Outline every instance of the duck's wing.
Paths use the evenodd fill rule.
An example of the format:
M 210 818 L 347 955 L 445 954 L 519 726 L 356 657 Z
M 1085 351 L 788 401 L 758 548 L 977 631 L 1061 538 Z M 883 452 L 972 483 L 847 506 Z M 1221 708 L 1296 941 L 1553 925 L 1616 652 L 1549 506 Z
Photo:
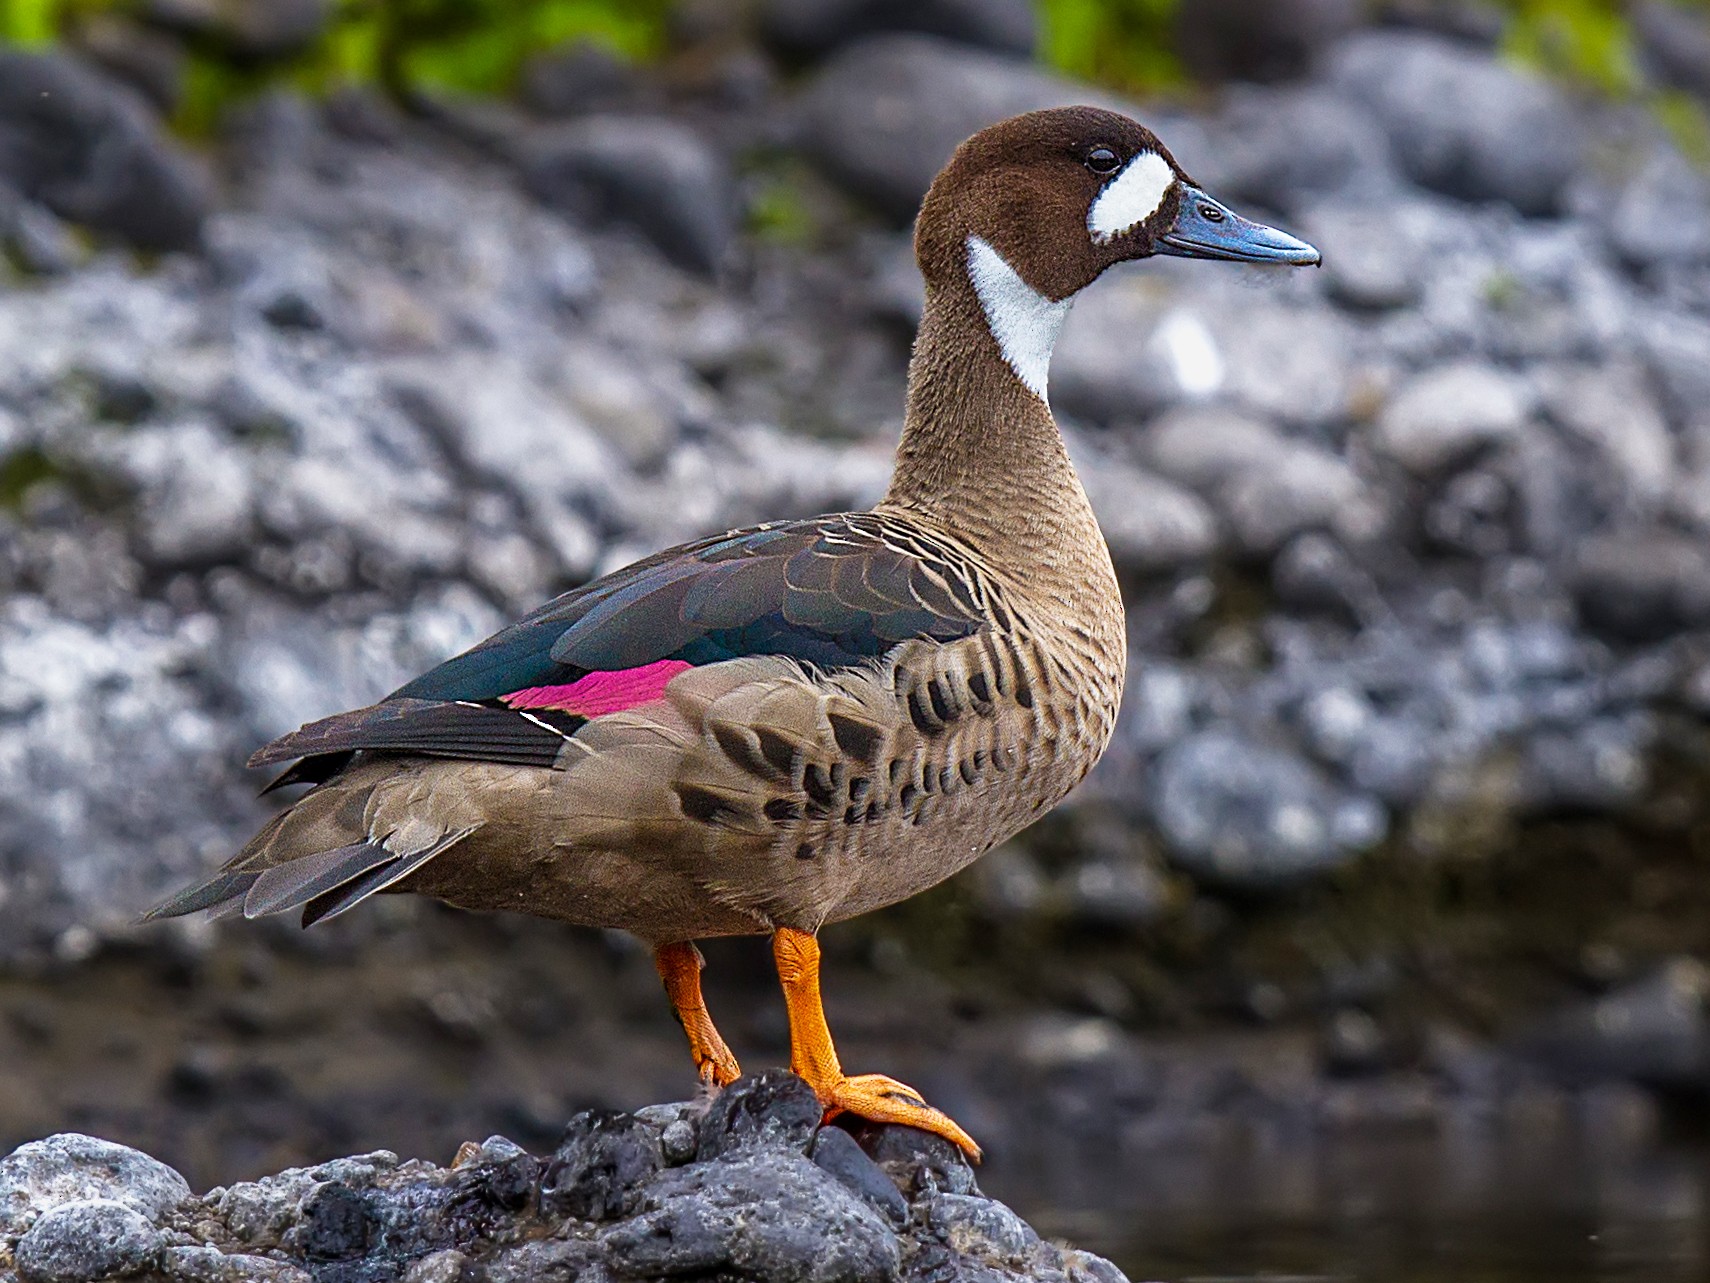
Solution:
M 743 658 L 782 657 L 826 670 L 872 661 L 907 639 L 955 640 L 983 628 L 995 606 L 965 553 L 910 522 L 871 512 L 756 526 L 665 551 L 562 596 L 468 651 L 416 678 L 377 705 L 323 719 L 273 741 L 253 756 L 252 766 L 298 761 L 278 782 L 319 782 L 340 770 L 355 751 L 375 750 L 533 766 L 554 766 L 569 740 L 590 720 L 659 699 L 668 681 L 688 668 Z

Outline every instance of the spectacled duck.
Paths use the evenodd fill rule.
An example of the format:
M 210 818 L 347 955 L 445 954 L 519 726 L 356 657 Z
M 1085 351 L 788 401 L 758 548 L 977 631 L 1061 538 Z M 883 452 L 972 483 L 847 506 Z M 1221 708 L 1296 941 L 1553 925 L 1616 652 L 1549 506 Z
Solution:
M 666 550 L 566 594 L 371 706 L 314 722 L 263 747 L 251 765 L 295 763 L 274 783 L 311 785 L 214 876 L 165 901 L 147 916 L 300 913 L 304 925 L 340 915 L 377 892 L 419 892 L 468 909 L 517 911 L 636 934 L 650 945 L 702 1079 L 716 1089 L 740 1074 L 701 997 L 699 938 L 768 933 L 789 1016 L 792 1069 L 812 1086 L 826 1111 L 928 1129 L 979 1155 L 971 1137 L 909 1087 L 881 1074 L 845 1075 L 820 1006 L 818 930 L 933 887 L 1052 808 L 1087 774 L 1108 744 L 1123 686 L 1126 650 L 1122 601 L 1107 547 L 1046 402 L 1048 360 L 1073 297 L 1114 264 L 1159 255 L 1269 264 L 1316 265 L 1311 245 L 1236 215 L 1197 187 L 1148 128 L 1111 111 L 1077 107 L 1021 114 L 977 133 L 958 148 L 926 194 L 914 235 L 927 298 L 909 369 L 905 422 L 889 491 L 874 510 L 760 524 Z

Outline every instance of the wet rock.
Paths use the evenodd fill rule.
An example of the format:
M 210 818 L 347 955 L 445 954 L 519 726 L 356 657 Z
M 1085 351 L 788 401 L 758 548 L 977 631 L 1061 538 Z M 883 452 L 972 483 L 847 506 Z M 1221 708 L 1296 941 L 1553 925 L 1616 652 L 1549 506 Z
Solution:
M 270 1257 L 234 1252 L 230 1253 L 208 1246 L 173 1246 L 165 1249 L 162 1270 L 175 1283 L 311 1283 L 312 1276 L 308 1271 Z M 420 1283 L 458 1283 L 458 1280 L 434 1279 L 422 1279 Z
M 54 275 L 71 271 L 85 259 L 86 255 L 71 229 L 45 206 L 23 200 L 0 187 L 0 250 L 25 272 L 46 275 Z
M 944 1191 L 960 1194 L 978 1193 L 973 1171 L 963 1153 L 955 1144 L 935 1134 L 908 1127 L 858 1124 L 857 1136 L 863 1148 L 906 1195 Z
M 810 1155 L 814 1163 L 829 1173 L 883 1214 L 894 1225 L 903 1225 L 908 1217 L 908 1204 L 888 1175 L 857 1143 L 849 1133 L 837 1127 L 824 1127 L 817 1132 Z
M 952 1193 L 939 1193 L 932 1197 L 927 1209 L 927 1223 L 954 1251 L 984 1259 L 993 1264 L 1019 1264 L 1039 1241 L 1038 1234 L 1005 1205 L 982 1197 Z
M 62 55 L 0 49 L 0 179 L 68 219 L 155 251 L 196 248 L 211 205 L 206 176 L 193 161 L 170 144 L 137 98 L 84 65 Z
M 1513 377 L 1490 366 L 1473 362 L 1463 362 L 1420 373 L 1403 385 L 1384 408 L 1374 429 L 1373 444 L 1414 473 L 1428 474 L 1460 462 L 1484 448 L 1511 438 L 1519 432 L 1530 407 L 1526 389 Z
M 125 1204 L 111 1200 L 97 1199 L 62 1204 L 41 1216 L 18 1241 L 14 1253 L 19 1275 L 26 1283 L 79 1283 L 144 1274 L 161 1263 L 165 1239 L 150 1221 Z
M 571 1273 L 651 1280 L 714 1272 L 779 1283 L 880 1283 L 897 1278 L 904 1258 L 951 1249 L 941 1279 L 973 1283 L 994 1265 L 1015 1279 L 1061 1280 L 1082 1258 L 1044 1242 L 1010 1210 L 979 1195 L 961 1151 L 939 1138 L 905 1128 L 862 1125 L 866 1151 L 844 1130 L 753 1128 L 716 1155 L 662 1167 L 658 1150 L 659 1130 L 700 1116 L 704 1102 L 649 1107 L 634 1115 L 601 1110 L 578 1116 L 545 1167 L 502 1137 L 463 1146 L 450 1170 L 381 1152 L 288 1171 L 193 1198 L 186 1192 L 150 1205 L 90 1195 L 87 1181 L 56 1186 L 66 1197 L 30 1222 L 14 1218 L 0 1225 L 0 1260 L 13 1259 L 25 1283 L 83 1283 L 152 1272 L 183 1283 L 303 1283 L 309 1278 L 401 1279 L 404 1283 L 461 1283 L 474 1275 L 504 1283 Z M 15 1209 L 41 1189 L 20 1186 L 50 1153 L 109 1156 L 112 1194 L 148 1189 L 152 1159 L 84 1137 L 55 1137 L 0 1160 L 0 1208 Z M 776 1072 L 741 1081 L 731 1089 L 749 1103 L 730 1115 L 752 1122 L 792 1113 L 807 1085 Z M 1111 1270 L 1097 1277 L 1123 1283 Z
M 1551 214 L 1559 208 L 1563 190 L 1581 160 L 1582 129 L 1573 103 L 1541 77 L 1513 68 L 1490 55 L 1419 33 L 1371 32 L 1350 37 L 1331 57 L 1331 78 L 1338 87 L 1371 110 L 1388 135 L 1397 163 L 1410 178 L 1423 186 L 1466 200 L 1502 200 L 1526 215 Z
M 890 35 L 863 40 L 837 53 L 815 77 L 800 103 L 804 154 L 854 192 L 900 222 L 912 219 L 933 177 L 962 139 L 982 127 L 1019 112 L 1075 103 L 1107 101 L 1103 96 L 1039 70 L 1030 64 L 926 36 Z
M 136 1149 L 68 1132 L 25 1144 L 0 1161 L 0 1237 L 21 1235 L 43 1214 L 63 1204 L 98 1202 L 117 1203 L 132 1210 L 147 1222 L 156 1222 L 189 1198 L 192 1191 L 179 1173 Z
M 1360 5 L 1352 0 L 1202 0 L 1178 10 L 1175 33 L 1180 55 L 1196 76 L 1204 79 L 1283 80 L 1304 74 L 1333 40 L 1356 27 L 1362 15 Z
M 1582 1078 L 1623 1078 L 1656 1085 L 1702 1091 L 1710 1076 L 1710 1018 L 1706 1005 L 1710 979 L 1702 962 L 1683 957 L 1668 962 L 1653 973 L 1582 1004 L 1556 1013 L 1522 1036 L 1520 1046 L 1557 1072 Z
M 1710 552 L 1700 540 L 1663 531 L 1599 535 L 1585 541 L 1577 551 L 1571 581 L 1576 600 L 1590 623 L 1623 637 L 1645 639 L 1665 638 L 1680 630 L 1710 624 Z
M 664 1165 L 658 1133 L 634 1116 L 613 1111 L 587 1111 L 573 1118 L 541 1182 L 541 1204 L 548 1211 L 582 1220 L 605 1221 L 632 1211 L 639 1197 L 639 1187 Z
M 653 1277 L 731 1270 L 759 1280 L 807 1280 L 811 1283 L 864 1283 L 896 1277 L 902 1250 L 888 1222 L 839 1181 L 804 1157 L 772 1150 L 666 1171 L 650 1186 L 640 1214 L 603 1234 L 601 1243 L 606 1259 L 623 1274 Z
M 1204 881 L 1256 890 L 1273 888 L 1326 872 L 1380 841 L 1388 826 L 1383 808 L 1371 797 L 1338 789 L 1299 758 L 1283 749 L 1251 743 L 1222 729 L 1196 733 L 1164 753 L 1158 761 L 1153 810 L 1173 861 Z
M 584 223 L 620 223 L 638 229 L 672 262 L 709 274 L 724 263 L 735 233 L 735 206 L 731 179 L 724 161 L 693 132 L 668 120 L 603 115 L 539 131 L 520 146 L 520 163 L 527 187 L 548 206 Z
M 1025 57 L 1032 53 L 1036 37 L 1036 20 L 1032 5 L 1022 0 L 817 0 L 768 0 L 761 12 L 761 28 L 766 41 L 789 58 L 819 58 L 861 38 L 888 32 L 911 32 Z
M 328 0 L 146 0 L 140 7 L 141 17 L 159 27 L 218 44 L 239 58 L 260 60 L 285 58 L 307 49 L 323 32 L 332 14 Z
M 783 1071 L 774 1070 L 742 1078 L 716 1096 L 700 1126 L 699 1157 L 706 1160 L 752 1147 L 779 1148 L 805 1154 L 812 1141 L 823 1111 L 812 1089 L 799 1076 Z
M 302 1252 L 312 1260 L 323 1261 L 345 1260 L 361 1255 L 368 1247 L 375 1229 L 375 1219 L 366 1196 L 335 1179 L 319 1186 L 302 1202 L 296 1241 Z

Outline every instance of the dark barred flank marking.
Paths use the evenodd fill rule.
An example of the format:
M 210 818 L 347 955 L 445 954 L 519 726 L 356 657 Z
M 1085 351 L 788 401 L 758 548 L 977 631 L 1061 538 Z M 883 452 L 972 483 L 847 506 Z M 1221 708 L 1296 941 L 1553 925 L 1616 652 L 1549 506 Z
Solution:
M 761 754 L 770 764 L 786 777 L 793 775 L 798 754 L 795 746 L 783 736 L 770 728 L 756 728 L 756 735 Z
M 861 762 L 870 762 L 876 759 L 884 744 L 884 733 L 882 728 L 839 713 L 830 713 L 828 717 L 834 738 L 840 750 L 849 756 Z
M 765 780 L 776 780 L 785 774 L 760 751 L 758 744 L 746 730 L 726 724 L 714 724 L 712 729 L 715 740 L 728 758 L 735 764 L 752 775 Z
M 684 813 L 688 818 L 702 822 L 716 824 L 738 821 L 744 817 L 742 809 L 717 792 L 701 786 L 678 782 L 672 785 Z

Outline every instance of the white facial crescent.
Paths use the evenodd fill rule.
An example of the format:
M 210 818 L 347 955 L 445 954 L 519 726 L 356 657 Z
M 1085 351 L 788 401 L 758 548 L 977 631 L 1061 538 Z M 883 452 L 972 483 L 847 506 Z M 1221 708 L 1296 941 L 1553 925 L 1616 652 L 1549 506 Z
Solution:
M 1137 154 L 1094 200 L 1088 215 L 1088 229 L 1094 241 L 1101 244 L 1143 222 L 1158 210 L 1177 177 L 1170 165 L 1155 152 L 1146 151 Z

